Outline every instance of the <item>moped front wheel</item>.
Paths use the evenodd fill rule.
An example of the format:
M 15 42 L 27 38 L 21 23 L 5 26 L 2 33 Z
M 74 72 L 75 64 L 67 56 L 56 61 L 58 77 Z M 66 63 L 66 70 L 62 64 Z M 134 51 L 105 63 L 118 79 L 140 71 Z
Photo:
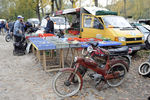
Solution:
M 61 97 L 67 97 L 72 96 L 77 93 L 80 89 L 81 85 L 81 80 L 78 74 L 71 70 L 64 70 L 66 71 L 61 71 L 57 73 L 53 81 L 52 86 L 53 84 L 53 89 L 56 94 Z M 74 79 L 78 80 L 76 81 L 78 82 L 73 82 Z
M 113 78 L 106 80 L 108 85 L 112 87 L 114 87 L 118 86 L 123 83 L 124 80 L 127 73 L 127 70 L 124 64 L 120 63 L 114 63 L 108 71 L 108 75 L 111 75 L 109 74 L 114 75 L 114 78 Z M 115 77 L 115 73 L 118 73 L 117 77 L 116 75 Z

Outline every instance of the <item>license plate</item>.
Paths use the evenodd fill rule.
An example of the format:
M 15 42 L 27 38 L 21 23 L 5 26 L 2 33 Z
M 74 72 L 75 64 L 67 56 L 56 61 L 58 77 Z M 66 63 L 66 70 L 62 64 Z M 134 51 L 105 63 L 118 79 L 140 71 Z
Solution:
M 138 50 L 142 47 L 132 47 L 133 50 Z

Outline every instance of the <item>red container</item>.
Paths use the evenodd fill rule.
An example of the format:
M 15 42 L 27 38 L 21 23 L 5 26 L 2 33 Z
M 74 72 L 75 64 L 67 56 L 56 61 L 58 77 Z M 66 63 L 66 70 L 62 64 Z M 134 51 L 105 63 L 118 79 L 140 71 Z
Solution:
M 48 33 L 49 34 L 39 34 L 39 37 L 45 37 L 54 36 L 56 35 L 52 34 Z
M 80 32 L 76 30 L 68 30 L 68 33 L 75 35 L 78 35 Z

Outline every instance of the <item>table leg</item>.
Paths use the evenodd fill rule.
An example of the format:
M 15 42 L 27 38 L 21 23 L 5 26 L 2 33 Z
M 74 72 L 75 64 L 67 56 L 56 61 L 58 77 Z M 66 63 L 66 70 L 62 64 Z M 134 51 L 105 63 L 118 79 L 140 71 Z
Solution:
M 33 54 L 35 54 L 35 50 L 33 44 L 32 46 L 32 50 Z
M 75 49 L 71 48 L 72 57 L 70 67 L 72 67 L 73 62 L 75 54 L 74 50 Z
M 46 72 L 47 69 L 46 68 L 46 57 L 45 50 L 43 50 L 43 68 Z
M 36 52 L 37 59 L 38 57 L 39 63 L 41 61 L 40 56 L 40 51 L 38 49 Z
M 67 60 L 70 49 L 68 47 L 66 55 L 65 60 Z
M 62 64 L 62 68 L 64 68 L 64 52 L 62 48 L 61 50 L 61 54 Z

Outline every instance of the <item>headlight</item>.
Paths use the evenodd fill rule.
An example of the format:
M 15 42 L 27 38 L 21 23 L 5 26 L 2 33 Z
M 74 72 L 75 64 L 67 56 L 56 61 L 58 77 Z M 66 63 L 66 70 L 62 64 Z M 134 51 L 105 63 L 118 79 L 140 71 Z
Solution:
M 77 57 L 75 57 L 74 60 L 75 63 L 77 61 Z
M 126 38 L 124 37 L 119 37 L 118 40 L 121 41 L 126 41 Z

